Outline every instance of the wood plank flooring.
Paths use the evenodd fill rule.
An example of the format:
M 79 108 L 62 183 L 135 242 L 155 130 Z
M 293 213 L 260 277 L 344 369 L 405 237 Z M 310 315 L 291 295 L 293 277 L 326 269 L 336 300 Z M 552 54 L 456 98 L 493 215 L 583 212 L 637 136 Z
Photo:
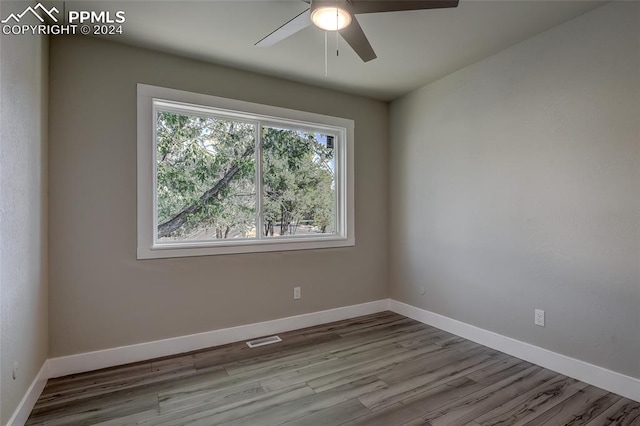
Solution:
M 186 354 L 49 380 L 28 421 L 27 425 L 288 425 L 371 425 L 482 426 L 505 425 L 547 426 L 564 425 L 640 425 L 640 404 L 391 312 L 385 312 L 281 334 L 283 342 L 251 349 L 241 342 Z

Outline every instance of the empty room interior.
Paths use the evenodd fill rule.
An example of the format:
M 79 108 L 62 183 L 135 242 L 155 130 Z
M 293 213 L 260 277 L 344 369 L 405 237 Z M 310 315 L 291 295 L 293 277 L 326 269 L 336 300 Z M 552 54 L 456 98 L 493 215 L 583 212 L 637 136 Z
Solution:
M 462 0 L 0 1 L 0 425 L 417 425 L 434 426 L 547 425 L 640 425 L 640 1 Z

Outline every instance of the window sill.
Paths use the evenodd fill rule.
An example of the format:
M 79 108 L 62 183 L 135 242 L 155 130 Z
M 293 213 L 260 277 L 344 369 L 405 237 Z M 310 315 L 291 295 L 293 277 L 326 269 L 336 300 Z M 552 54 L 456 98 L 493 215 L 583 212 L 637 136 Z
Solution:
M 274 241 L 239 241 L 214 243 L 208 242 L 200 242 L 189 244 L 161 244 L 148 248 L 137 248 L 137 260 L 186 257 L 255 253 L 335 248 L 355 246 L 354 239 L 335 237 L 323 238 L 306 239 L 300 238 L 291 238 Z

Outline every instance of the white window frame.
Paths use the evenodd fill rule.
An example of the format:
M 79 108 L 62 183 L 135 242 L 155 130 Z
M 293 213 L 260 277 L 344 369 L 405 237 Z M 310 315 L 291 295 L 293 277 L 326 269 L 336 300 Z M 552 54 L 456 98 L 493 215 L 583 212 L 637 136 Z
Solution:
M 347 247 L 355 245 L 354 191 L 354 120 L 347 119 L 201 94 L 142 84 L 137 84 L 137 259 L 150 259 L 197 256 Z M 237 239 L 185 242 L 160 243 L 156 242 L 157 228 L 156 199 L 156 134 L 155 130 L 156 104 L 163 101 L 187 112 L 200 109 L 203 114 L 216 114 L 206 109 L 213 108 L 234 116 L 243 121 L 255 121 L 265 125 L 288 126 L 297 129 L 320 129 L 336 137 L 335 179 L 337 200 L 336 213 L 336 233 L 327 235 L 274 237 L 255 239 Z M 255 233 L 261 234 L 260 224 L 262 219 L 261 204 L 262 194 L 257 200 L 259 222 Z M 261 150 L 257 149 L 256 176 L 261 179 L 261 160 L 259 156 Z M 257 126 L 258 137 L 261 132 Z

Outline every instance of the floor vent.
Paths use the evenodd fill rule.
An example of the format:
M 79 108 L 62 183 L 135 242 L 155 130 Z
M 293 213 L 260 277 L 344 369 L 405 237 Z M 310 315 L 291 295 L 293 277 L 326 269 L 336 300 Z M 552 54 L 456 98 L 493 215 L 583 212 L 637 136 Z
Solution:
M 267 345 L 280 342 L 283 340 L 278 336 L 270 336 L 268 337 L 262 338 L 250 341 L 247 341 L 246 344 L 251 348 Z

